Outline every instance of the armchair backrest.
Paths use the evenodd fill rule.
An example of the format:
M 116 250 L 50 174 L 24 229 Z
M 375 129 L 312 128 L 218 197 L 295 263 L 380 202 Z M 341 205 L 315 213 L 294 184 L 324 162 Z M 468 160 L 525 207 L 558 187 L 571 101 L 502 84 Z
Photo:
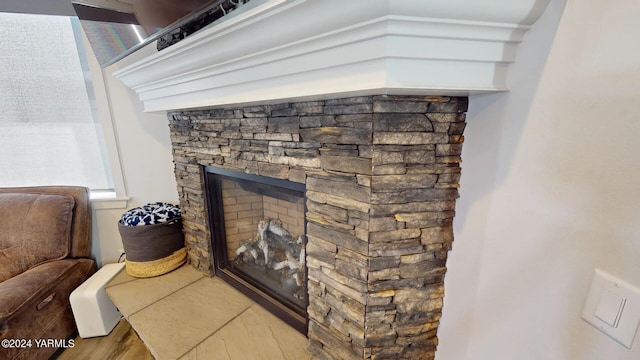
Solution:
M 0 254 L 13 269 L 9 272 L 13 273 L 19 268 L 29 268 L 39 262 L 56 259 L 62 257 L 86 257 L 90 256 L 91 228 L 91 208 L 88 189 L 84 187 L 62 186 L 45 186 L 41 187 L 26 187 L 0 188 L 0 195 L 4 200 L 1 211 L 5 213 L 0 215 L 0 242 L 4 242 Z M 26 244 L 20 239 L 14 241 L 6 231 L 14 231 L 20 226 L 31 228 L 37 233 L 28 237 L 33 241 L 39 241 L 33 236 L 42 238 L 43 234 L 58 233 L 63 237 L 63 241 L 47 239 L 50 243 L 59 244 L 60 249 L 38 249 L 36 244 Z M 21 265 L 12 262 L 13 260 L 25 263 Z M 3 225 L 13 229 L 2 229 Z M 20 259 L 10 259 L 13 255 Z M 68 244 L 68 250 L 62 243 Z M 40 221 L 39 216 L 46 217 Z M 62 210 L 56 212 L 57 207 Z M 19 223 L 24 219 L 24 224 Z M 5 277 L 10 274 L 6 272 Z M 34 213 L 37 210 L 41 212 Z

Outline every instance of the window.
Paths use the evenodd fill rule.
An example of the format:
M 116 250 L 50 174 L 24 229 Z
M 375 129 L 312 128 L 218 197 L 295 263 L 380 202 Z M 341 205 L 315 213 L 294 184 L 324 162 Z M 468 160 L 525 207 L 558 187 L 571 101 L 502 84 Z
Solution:
M 92 191 L 92 195 L 100 193 L 116 193 L 107 155 L 103 130 L 98 118 L 96 104 L 79 21 L 72 17 L 0 13 L 0 117 L 0 186 L 71 185 L 88 186 Z

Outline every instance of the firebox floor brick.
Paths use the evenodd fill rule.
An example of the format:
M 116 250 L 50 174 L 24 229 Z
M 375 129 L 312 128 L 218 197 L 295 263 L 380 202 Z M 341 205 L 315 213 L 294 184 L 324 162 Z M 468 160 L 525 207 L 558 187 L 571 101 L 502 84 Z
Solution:
M 139 279 L 131 277 L 123 271 L 114 278 L 107 287 L 107 293 L 139 335 L 156 359 L 212 360 L 255 359 L 311 359 L 311 355 L 306 351 L 307 341 L 305 337 L 234 289 L 219 279 L 206 277 L 188 264 L 170 273 L 155 278 Z

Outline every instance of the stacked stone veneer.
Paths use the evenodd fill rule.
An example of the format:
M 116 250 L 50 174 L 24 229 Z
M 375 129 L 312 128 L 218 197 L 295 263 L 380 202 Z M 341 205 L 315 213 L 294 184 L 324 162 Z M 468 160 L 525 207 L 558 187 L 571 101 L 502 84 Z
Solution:
M 181 201 L 186 240 L 192 265 L 205 272 L 212 273 L 209 230 L 201 165 L 212 165 L 306 184 L 307 256 L 309 300 L 309 349 L 320 359 L 433 359 L 437 343 L 436 333 L 443 303 L 443 284 L 446 256 L 453 240 L 452 223 L 460 173 L 460 158 L 467 105 L 467 98 L 409 96 L 371 96 L 320 101 L 169 113 L 177 182 Z

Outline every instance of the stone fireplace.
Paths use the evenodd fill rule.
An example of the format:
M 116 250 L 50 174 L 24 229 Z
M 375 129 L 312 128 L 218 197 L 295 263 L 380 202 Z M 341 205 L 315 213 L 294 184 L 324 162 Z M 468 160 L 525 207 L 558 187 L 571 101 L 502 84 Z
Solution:
M 451 0 L 446 2 L 415 0 L 253 0 L 187 39 L 114 74 L 138 93 L 147 111 L 167 111 L 186 240 L 192 267 L 214 276 L 218 252 L 211 249 L 216 229 L 211 218 L 212 202 L 207 200 L 206 169 L 218 169 L 297 183 L 304 186 L 306 235 L 305 259 L 308 323 L 304 327 L 310 351 L 320 359 L 434 359 L 437 342 L 437 329 L 443 306 L 446 257 L 453 241 L 453 220 L 461 170 L 460 165 L 468 96 L 506 90 L 506 74 L 519 42 L 547 5 L 548 0 Z
M 183 213 L 185 236 L 192 265 L 207 273 L 214 274 L 214 254 L 211 247 L 212 231 L 204 183 L 206 166 L 306 184 L 306 219 L 307 225 L 306 266 L 308 270 L 308 333 L 310 350 L 321 357 L 336 358 L 421 358 L 434 353 L 437 344 L 436 331 L 442 308 L 445 261 L 453 240 L 452 225 L 458 184 L 467 99 L 462 97 L 408 96 L 389 96 L 382 95 L 243 107 L 169 112 L 169 116 L 176 174 Z

